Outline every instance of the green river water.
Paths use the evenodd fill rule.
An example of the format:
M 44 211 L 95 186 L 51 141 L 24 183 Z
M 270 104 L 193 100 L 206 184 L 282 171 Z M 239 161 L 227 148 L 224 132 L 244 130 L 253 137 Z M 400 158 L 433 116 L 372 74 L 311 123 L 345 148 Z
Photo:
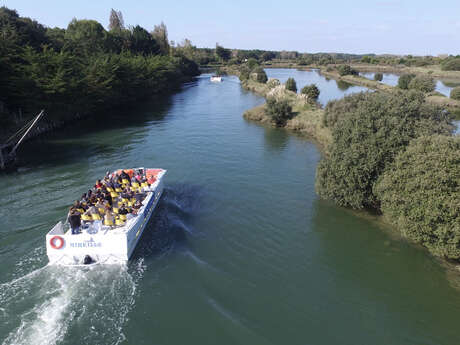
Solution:
M 110 121 L 102 114 L 95 120 L 84 122 L 27 144 L 20 150 L 21 164 L 16 173 L 0 176 L 0 344 L 200 344 L 273 344 L 350 345 L 409 344 L 460 345 L 460 290 L 455 288 L 455 281 L 439 263 L 425 253 L 382 230 L 377 223 L 318 199 L 314 189 L 315 169 L 321 154 L 312 142 L 282 130 L 267 128 L 246 121 L 241 117 L 244 111 L 262 103 L 262 98 L 241 89 L 236 77 L 227 77 L 223 83 L 211 84 L 208 75 L 202 75 L 167 99 L 117 111 Z M 128 266 L 93 266 L 89 268 L 64 268 L 47 266 L 44 236 L 54 224 L 64 218 L 69 204 L 108 170 L 138 166 L 166 168 L 165 193 L 138 246 L 133 259 Z M 298 88 L 312 81 L 320 84 L 323 102 L 363 88 L 339 88 L 334 81 L 327 81 L 314 72 L 270 70 L 270 75 L 282 78 L 288 73 L 297 79 Z

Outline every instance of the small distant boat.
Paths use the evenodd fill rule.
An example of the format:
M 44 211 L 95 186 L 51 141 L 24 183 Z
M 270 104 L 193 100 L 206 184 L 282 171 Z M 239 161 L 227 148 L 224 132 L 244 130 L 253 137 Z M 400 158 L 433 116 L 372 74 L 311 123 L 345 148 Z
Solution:
M 224 79 L 220 76 L 214 75 L 212 77 L 211 75 L 211 79 L 210 77 L 211 82 L 222 82 L 223 80 Z

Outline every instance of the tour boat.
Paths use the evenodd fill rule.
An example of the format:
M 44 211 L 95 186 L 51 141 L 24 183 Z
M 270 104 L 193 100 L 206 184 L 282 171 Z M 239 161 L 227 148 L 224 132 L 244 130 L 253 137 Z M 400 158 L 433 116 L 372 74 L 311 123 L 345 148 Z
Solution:
M 136 169 L 125 169 L 124 171 L 132 174 L 133 170 L 144 171 L 150 182 L 141 189 L 145 196 L 136 214 L 129 214 L 124 223 L 116 225 L 106 225 L 100 220 L 82 223 L 78 233 L 73 235 L 69 224 L 59 221 L 46 236 L 46 248 L 50 264 L 62 265 L 103 264 L 113 264 L 126 263 L 132 255 L 141 236 L 161 197 L 163 190 L 163 180 L 166 170 L 162 169 L 149 169 L 140 168 Z M 122 170 L 119 170 L 111 174 L 120 174 Z
M 220 76 L 214 75 L 212 76 L 211 76 L 210 80 L 213 82 L 222 82 L 223 78 Z

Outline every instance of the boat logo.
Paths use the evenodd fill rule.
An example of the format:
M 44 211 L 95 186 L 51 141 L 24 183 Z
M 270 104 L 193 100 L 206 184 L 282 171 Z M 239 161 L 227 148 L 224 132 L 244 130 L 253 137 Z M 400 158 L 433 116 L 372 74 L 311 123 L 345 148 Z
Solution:
M 102 247 L 102 242 L 96 242 L 92 237 L 88 240 L 86 240 L 82 242 L 71 242 L 70 245 L 71 248 L 89 248 Z

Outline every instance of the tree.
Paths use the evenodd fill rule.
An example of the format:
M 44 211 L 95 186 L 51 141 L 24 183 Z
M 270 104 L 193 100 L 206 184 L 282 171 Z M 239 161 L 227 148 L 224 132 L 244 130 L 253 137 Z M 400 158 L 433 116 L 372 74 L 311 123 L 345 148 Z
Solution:
M 409 85 L 412 79 L 416 77 L 415 76 L 414 74 L 404 74 L 400 76 L 398 80 L 398 87 L 401 89 L 409 89 Z
M 69 41 L 68 47 L 78 53 L 82 52 L 86 54 L 90 54 L 96 52 L 100 52 L 104 50 L 105 46 L 106 31 L 101 24 L 94 20 L 77 20 L 75 17 L 69 24 L 65 33 L 65 39 Z
M 407 148 L 399 153 L 391 166 L 378 181 L 375 187 L 375 193 L 381 202 L 381 208 L 386 218 L 398 227 L 406 237 L 427 247 L 433 254 L 458 261 L 460 257 L 460 137 L 435 135 L 436 136 L 424 136 L 412 141 Z
M 379 82 L 383 80 L 383 74 L 381 73 L 375 73 L 374 75 L 374 79 L 375 81 L 379 81 Z
M 216 42 L 216 47 L 215 51 L 217 56 L 222 60 L 224 61 L 224 62 L 229 60 L 231 57 L 231 52 L 230 50 L 218 45 Z
M 124 22 L 123 17 L 121 11 L 116 11 L 112 8 L 110 13 L 109 22 L 109 30 L 111 31 L 116 30 L 114 31 L 119 31 L 124 30 Z
M 415 77 L 410 81 L 409 85 L 409 89 L 414 89 L 426 93 L 434 91 L 436 85 L 434 80 L 431 76 L 420 75 Z
M 288 78 L 285 84 L 287 90 L 294 91 L 292 92 L 297 92 L 297 88 L 296 83 L 294 78 Z
M 335 201 L 338 205 L 360 209 L 366 208 L 379 210 L 379 201 L 373 192 L 374 185 L 383 172 L 390 166 L 396 155 L 404 149 L 412 139 L 425 135 L 440 134 L 448 134 L 452 128 L 450 124 L 448 113 L 437 107 L 425 103 L 424 93 L 412 91 L 407 92 L 401 91 L 390 93 L 376 92 L 353 95 L 336 102 L 345 103 L 351 103 L 348 107 L 335 105 L 332 111 L 349 110 L 345 113 L 330 117 L 336 119 L 332 131 L 333 140 L 330 149 L 330 154 L 321 160 L 317 168 L 316 188 L 321 197 Z
M 355 70 L 353 69 L 348 65 L 339 65 L 337 68 L 338 71 L 340 76 L 351 75 L 356 75 L 360 74 Z
M 255 77 L 255 80 L 260 83 L 266 83 L 268 79 L 266 73 L 262 67 L 256 67 L 252 72 L 252 73 Z
M 267 113 L 275 124 L 278 126 L 284 126 L 288 120 L 293 117 L 292 108 L 289 103 L 286 99 L 278 100 L 274 98 L 268 98 L 265 108 Z
M 143 54 L 158 54 L 160 49 L 155 39 L 143 28 L 138 25 L 131 29 L 130 46 L 130 50 L 133 52 Z
M 169 53 L 170 46 L 169 45 L 167 27 L 162 21 L 160 25 L 155 25 L 153 30 L 152 35 L 158 44 L 160 48 L 160 50 L 163 54 L 168 55 Z
M 307 95 L 309 103 L 310 102 L 314 102 L 318 99 L 320 92 L 320 91 L 316 85 L 315 84 L 311 84 L 311 85 L 304 86 L 301 91 L 301 93 Z

